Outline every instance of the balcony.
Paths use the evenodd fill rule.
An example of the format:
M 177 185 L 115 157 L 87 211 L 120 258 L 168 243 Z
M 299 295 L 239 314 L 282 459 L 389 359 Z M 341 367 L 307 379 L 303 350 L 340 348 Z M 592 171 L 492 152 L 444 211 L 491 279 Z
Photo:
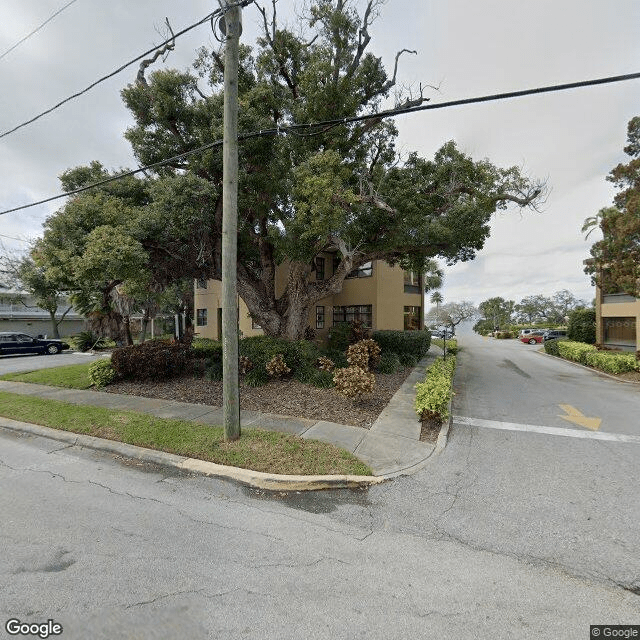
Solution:
M 49 319 L 50 315 L 48 311 L 37 307 L 26 306 L 21 304 L 0 304 L 0 319 L 7 319 L 19 318 L 28 319 Z M 78 313 L 72 310 L 64 318 L 77 319 L 82 317 Z M 55 315 L 58 317 L 67 309 L 64 307 Z

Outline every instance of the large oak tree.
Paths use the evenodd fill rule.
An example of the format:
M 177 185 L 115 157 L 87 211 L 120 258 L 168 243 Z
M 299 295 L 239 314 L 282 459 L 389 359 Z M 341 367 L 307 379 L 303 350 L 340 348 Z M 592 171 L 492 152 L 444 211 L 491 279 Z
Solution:
M 431 160 L 413 153 L 403 158 L 394 145 L 398 132 L 392 119 L 380 117 L 276 135 L 255 135 L 240 143 L 238 246 L 238 290 L 253 317 L 267 333 L 293 339 L 303 337 L 311 307 L 321 298 L 339 292 L 348 273 L 371 260 L 384 260 L 420 271 L 436 255 L 451 263 L 472 259 L 488 237 L 491 215 L 511 202 L 521 207 L 534 205 L 542 192 L 515 168 L 500 169 L 486 160 L 475 161 L 447 141 Z M 397 53 L 392 74 L 387 74 L 381 60 L 369 51 L 371 26 L 382 2 L 369 0 L 361 17 L 350 0 L 313 0 L 304 19 L 308 38 L 278 24 L 274 3 L 262 12 L 263 32 L 254 49 L 242 45 L 239 79 L 239 126 L 242 133 L 378 113 L 396 94 L 396 106 L 420 105 L 424 96 L 408 97 L 397 86 L 398 67 L 405 50 Z M 136 261 L 138 245 L 147 252 L 149 274 L 160 287 L 180 277 L 221 279 L 222 195 L 222 154 L 219 146 L 171 161 L 148 172 L 144 179 L 101 190 L 110 208 L 120 203 L 127 211 L 130 258 Z M 136 81 L 121 92 L 135 122 L 125 133 L 141 165 L 150 165 L 191 151 L 222 138 L 224 64 L 219 51 L 200 50 L 193 71 L 151 70 L 152 60 L 142 62 Z M 322 252 L 336 253 L 339 267 L 325 281 L 311 278 L 315 256 Z M 66 173 L 66 188 L 88 184 L 95 178 L 88 167 Z M 70 208 L 93 207 L 95 195 L 77 195 L 57 216 L 67 216 Z M 288 273 L 285 290 L 276 292 L 275 271 L 284 262 Z M 94 241 L 105 243 L 109 236 L 104 232 Z

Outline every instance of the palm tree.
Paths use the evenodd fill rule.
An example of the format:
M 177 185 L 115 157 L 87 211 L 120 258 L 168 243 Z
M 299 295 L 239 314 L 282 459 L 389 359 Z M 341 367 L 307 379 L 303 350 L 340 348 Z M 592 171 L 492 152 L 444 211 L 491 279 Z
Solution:
M 439 304 L 443 302 L 443 298 L 442 294 L 438 291 L 435 291 L 431 296 L 430 300 L 432 304 L 436 304 L 436 314 L 438 318 L 439 316 Z

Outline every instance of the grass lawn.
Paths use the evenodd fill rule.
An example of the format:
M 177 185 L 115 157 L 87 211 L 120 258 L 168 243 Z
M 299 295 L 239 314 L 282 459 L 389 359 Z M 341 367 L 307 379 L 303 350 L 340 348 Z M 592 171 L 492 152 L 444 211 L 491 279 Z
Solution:
M 91 363 L 82 363 L 80 364 L 68 365 L 18 373 L 11 373 L 0 376 L 0 380 L 5 380 L 23 382 L 77 389 L 87 389 L 92 387 L 88 377 L 88 370 Z
M 176 420 L 163 419 L 130 411 L 116 411 L 97 407 L 81 406 L 60 401 L 0 392 L 0 416 L 81 434 L 85 434 L 217 463 L 270 473 L 305 475 L 343 474 L 360 475 L 372 475 L 371 469 L 350 453 L 336 446 L 283 433 L 256 429 L 244 429 L 241 438 L 234 442 L 224 443 L 222 428 Z M 49 372 L 73 367 L 50 368 Z

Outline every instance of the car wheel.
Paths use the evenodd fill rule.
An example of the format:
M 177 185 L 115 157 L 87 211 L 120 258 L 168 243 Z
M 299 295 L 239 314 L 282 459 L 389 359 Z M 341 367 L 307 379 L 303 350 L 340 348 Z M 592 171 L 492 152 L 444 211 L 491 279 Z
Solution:
M 527 342 L 532 345 L 532 344 L 536 344 L 537 341 L 533 338 L 532 338 Z
M 46 350 L 48 354 L 53 355 L 58 354 L 60 351 L 59 345 L 52 344 L 47 347 L 47 350 Z

